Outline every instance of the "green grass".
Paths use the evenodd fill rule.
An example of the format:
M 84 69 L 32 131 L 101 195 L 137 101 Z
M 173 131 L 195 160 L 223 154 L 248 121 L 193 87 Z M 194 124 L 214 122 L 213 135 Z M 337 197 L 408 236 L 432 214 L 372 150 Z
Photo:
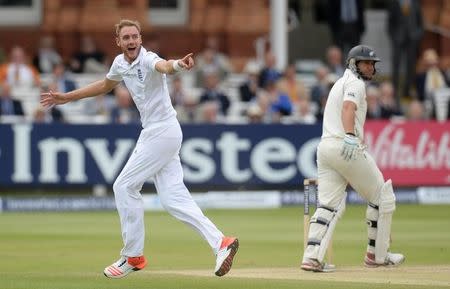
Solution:
M 150 262 L 145 270 L 120 280 L 108 280 L 102 274 L 103 268 L 117 258 L 122 245 L 120 236 L 118 215 L 114 212 L 76 213 L 4 213 L 0 215 L 0 289 L 40 289 L 91 288 L 99 289 L 130 288 L 238 288 L 386 288 L 385 284 L 373 284 L 342 282 L 248 278 L 238 278 L 230 276 L 219 278 L 213 276 L 214 257 L 206 242 L 187 226 L 179 222 L 164 212 L 146 213 L 146 229 L 147 233 L 145 253 Z M 212 210 L 204 212 L 226 235 L 238 235 L 241 245 L 232 270 L 250 268 L 299 268 L 303 245 L 301 208 L 293 207 L 273 210 Z M 408 257 L 405 266 L 450 265 L 450 206 L 399 205 L 394 217 L 392 251 L 400 251 Z M 338 224 L 334 238 L 334 262 L 338 266 L 361 266 L 367 242 L 365 219 L 365 206 L 349 206 L 343 218 Z M 211 270 L 211 277 L 188 276 L 166 273 L 161 271 L 189 269 Z M 392 285 L 388 288 L 437 288 L 409 285 Z

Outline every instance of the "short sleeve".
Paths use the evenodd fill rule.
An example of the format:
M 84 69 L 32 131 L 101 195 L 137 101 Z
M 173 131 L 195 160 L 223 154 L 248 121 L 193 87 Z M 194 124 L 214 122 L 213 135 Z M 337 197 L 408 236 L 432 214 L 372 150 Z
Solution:
M 147 53 L 144 58 L 144 66 L 149 68 L 152 70 L 150 71 L 155 71 L 155 67 L 156 63 L 162 60 L 164 60 L 155 53 L 151 52 L 147 52 Z
M 116 58 L 111 66 L 109 71 L 105 77 L 111 80 L 119 82 L 123 80 L 122 75 L 120 74 L 118 69 L 117 58 Z
M 365 94 L 365 86 L 364 82 L 360 81 L 354 81 L 344 86 L 344 92 L 343 101 L 350 101 L 356 104 L 357 108 L 361 102 L 364 98 Z

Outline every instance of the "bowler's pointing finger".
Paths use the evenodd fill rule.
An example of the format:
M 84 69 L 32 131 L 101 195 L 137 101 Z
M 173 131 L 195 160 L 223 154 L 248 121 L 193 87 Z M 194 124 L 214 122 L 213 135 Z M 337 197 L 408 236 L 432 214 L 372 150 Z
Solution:
M 193 53 L 190 53 L 186 55 L 183 59 L 188 59 L 192 57 L 193 57 Z

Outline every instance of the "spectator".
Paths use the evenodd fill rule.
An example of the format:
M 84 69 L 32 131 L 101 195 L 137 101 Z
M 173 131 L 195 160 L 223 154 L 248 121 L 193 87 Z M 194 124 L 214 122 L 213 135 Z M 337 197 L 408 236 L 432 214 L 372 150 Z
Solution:
M 200 53 L 196 59 L 197 73 L 197 86 L 201 87 L 204 86 L 205 75 L 209 74 L 214 73 L 218 76 L 220 81 L 223 81 L 225 78 L 233 69 L 228 57 L 224 54 L 219 51 L 219 41 L 217 37 L 211 36 L 207 38 L 207 40 L 205 49 Z
M 181 78 L 175 75 L 172 81 L 172 88 L 170 92 L 171 101 L 173 106 L 177 112 L 178 119 L 182 122 L 190 122 L 194 121 L 196 111 L 198 102 L 194 98 L 187 94 L 183 88 Z
M 114 95 L 110 94 L 104 95 L 99 95 L 93 98 L 88 99 L 84 99 L 84 111 L 87 116 L 93 117 L 92 120 L 98 123 L 106 123 L 110 120 L 110 116 L 112 111 L 116 106 L 116 100 Z M 70 104 L 72 103 L 67 103 Z
M 302 97 L 297 104 L 297 117 L 299 122 L 305 124 L 312 124 L 316 123 L 317 120 L 315 115 L 311 112 L 311 107 L 309 99 L 306 97 Z
M 40 73 L 51 73 L 55 65 L 61 63 L 62 61 L 61 57 L 58 53 L 54 47 L 54 41 L 53 37 L 49 36 L 43 36 L 40 40 L 38 51 L 33 60 L 33 63 Z
M 59 62 L 54 65 L 52 69 L 52 81 L 55 85 L 57 90 L 65 93 L 76 89 L 76 85 L 74 81 L 67 76 L 65 65 L 61 62 Z
M 102 73 L 107 71 L 107 63 L 105 55 L 102 51 L 98 50 L 93 39 L 88 36 L 84 36 L 81 41 L 80 51 L 75 54 L 72 59 L 70 65 L 72 72 L 79 73 Z
M 317 78 L 321 80 L 320 81 L 317 88 L 313 87 L 312 93 L 313 103 L 313 108 L 314 108 L 312 112 L 315 112 L 316 119 L 321 121 L 323 119 L 323 115 L 328 96 L 329 92 L 334 84 L 337 80 L 337 77 L 333 74 L 328 73 L 328 69 L 322 70 L 320 67 L 316 73 Z
M 306 98 L 307 96 L 306 88 L 301 81 L 297 79 L 296 69 L 294 64 L 291 64 L 286 68 L 284 76 L 280 79 L 279 83 L 280 87 L 279 88 L 289 96 L 291 103 L 295 104 L 299 102 L 301 98 Z
M 340 47 L 341 50 L 346 56 L 351 48 L 359 44 L 361 37 L 365 30 L 364 13 L 364 0 L 328 0 L 329 7 L 328 16 L 329 25 L 334 44 Z
M 258 90 L 258 83 L 259 67 L 257 63 L 255 62 L 248 62 L 244 69 L 244 73 L 246 74 L 246 80 L 239 88 L 240 96 L 240 100 L 244 102 L 248 102 L 253 100 L 257 96 Z
M 213 124 L 220 122 L 224 118 L 220 115 L 219 110 L 219 106 L 217 102 L 215 101 L 210 100 L 210 101 L 203 102 L 199 107 L 200 114 L 199 117 L 198 121 L 202 123 Z
M 389 1 L 388 16 L 388 32 L 391 39 L 392 51 L 392 76 L 395 94 L 396 104 L 400 106 L 400 97 L 410 96 L 410 91 L 416 66 L 416 57 L 418 46 L 422 37 L 423 29 L 422 18 L 420 4 L 418 0 L 395 0 Z M 399 88 L 400 82 L 400 68 L 403 62 L 406 64 L 405 78 L 403 82 L 403 87 Z
M 253 103 L 248 107 L 247 112 L 247 116 L 248 122 L 252 124 L 263 123 L 264 119 L 264 113 L 258 103 Z
M 373 85 L 371 85 L 367 87 L 366 92 L 367 110 L 367 114 L 366 118 L 369 119 L 380 119 L 382 115 L 381 114 L 381 108 L 379 102 L 380 93 L 379 88 Z
M 43 107 L 39 105 L 34 111 L 33 114 L 33 122 L 38 123 L 61 123 L 65 122 L 64 119 L 63 115 L 59 109 L 55 108 L 54 107 L 48 110 L 44 109 Z
M 291 115 L 292 111 L 292 104 L 288 95 L 280 91 L 278 87 L 278 83 L 274 81 L 269 81 L 266 86 L 267 97 L 268 103 L 266 114 L 268 114 L 268 118 L 270 122 L 277 123 L 281 121 L 281 117 Z
M 33 122 L 36 123 L 50 123 L 51 121 L 51 120 L 50 116 L 42 106 L 39 106 L 34 110 L 33 115 Z
M 450 85 L 450 79 L 447 78 L 444 72 L 439 67 L 439 57 L 434 49 L 428 49 L 424 51 L 422 59 L 425 66 L 425 71 L 416 75 L 416 89 L 418 97 L 418 100 L 422 102 L 425 108 L 425 112 L 427 116 L 435 118 L 435 108 L 434 95 L 437 90 L 449 87 Z
M 324 111 L 326 104 L 328 96 L 325 96 L 320 99 L 320 101 L 319 106 L 317 110 L 315 115 L 317 120 L 322 121 L 323 119 Z
M 276 59 L 274 54 L 270 51 L 267 51 L 265 55 L 265 65 L 261 72 L 260 71 L 259 79 L 258 83 L 260 88 L 265 88 L 268 82 L 274 82 L 278 81 L 281 77 L 282 75 L 275 67 L 276 63 Z
M 264 90 L 262 90 L 258 95 L 256 99 L 252 101 L 249 105 L 249 107 L 255 106 L 259 108 L 261 111 L 261 122 L 266 123 L 270 123 L 272 122 L 270 110 L 270 98 L 268 93 Z
M 330 46 L 327 50 L 326 58 L 328 67 L 330 72 L 334 74 L 339 78 L 344 74 L 345 68 L 343 65 L 342 52 L 342 51 L 339 47 L 335 46 Z
M 425 119 L 425 113 L 424 108 L 421 102 L 417 100 L 413 100 L 409 105 L 408 107 L 407 120 L 414 121 L 420 121 Z
M 218 108 L 220 112 L 223 116 L 226 116 L 228 112 L 230 106 L 230 102 L 228 96 L 223 93 L 219 91 L 218 86 L 219 82 L 219 78 L 216 73 L 211 73 L 205 76 L 205 92 L 201 95 L 199 103 L 203 103 L 209 101 L 214 101 L 218 103 Z
M 64 115 L 61 110 L 55 107 L 52 107 L 49 111 L 51 116 L 52 122 L 57 123 L 64 123 L 65 121 Z
M 397 106 L 395 101 L 394 90 L 392 83 L 388 81 L 385 81 L 380 84 L 380 99 L 379 97 L 381 112 L 381 118 L 385 119 L 389 119 L 395 116 L 399 116 L 402 114 L 400 110 Z
M 20 101 L 12 99 L 11 94 L 10 88 L 9 84 L 5 83 L 0 87 L 1 88 L 0 97 L 0 116 L 9 116 L 13 115 L 18 116 L 24 116 L 24 113 L 22 105 Z
M 120 124 L 137 123 L 140 121 L 139 114 L 132 100 L 132 98 L 128 90 L 125 86 L 119 85 L 114 89 L 114 94 L 116 98 L 116 106 L 112 109 L 110 117 L 112 123 Z
M 27 64 L 25 52 L 22 47 L 18 46 L 14 46 L 11 51 L 10 56 L 9 62 L 4 64 L 0 66 L 0 84 L 5 82 L 12 87 L 31 87 L 40 85 L 40 79 L 38 71 L 31 65 Z
M 320 106 L 320 101 L 323 97 L 327 97 L 329 90 L 329 82 L 328 80 L 329 70 L 326 66 L 322 66 L 317 68 L 315 72 L 316 80 L 316 84 L 314 84 L 311 88 L 311 100 L 319 106 Z

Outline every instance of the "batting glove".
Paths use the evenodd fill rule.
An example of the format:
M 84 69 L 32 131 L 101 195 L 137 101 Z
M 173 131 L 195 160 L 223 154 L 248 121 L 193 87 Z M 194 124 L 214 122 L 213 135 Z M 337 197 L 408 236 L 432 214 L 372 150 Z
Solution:
M 344 160 L 348 161 L 356 159 L 356 151 L 358 148 L 360 144 L 360 139 L 355 136 L 351 134 L 346 134 L 344 138 L 344 141 L 341 153 L 341 155 L 344 159 Z

